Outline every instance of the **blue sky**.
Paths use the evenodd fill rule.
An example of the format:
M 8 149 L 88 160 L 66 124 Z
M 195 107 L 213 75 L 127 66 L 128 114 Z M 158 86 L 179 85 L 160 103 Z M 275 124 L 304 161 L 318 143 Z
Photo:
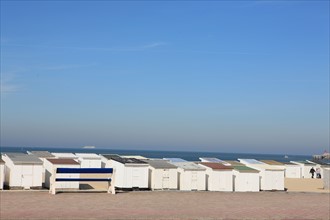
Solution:
M 203 1 L 115 2 L 95 1 L 45 2 L 1 1 L 1 146 L 14 146 L 71 147 L 90 145 L 120 149 L 183 150 L 200 151 L 313 154 L 329 148 L 329 1 L 323 1 Z

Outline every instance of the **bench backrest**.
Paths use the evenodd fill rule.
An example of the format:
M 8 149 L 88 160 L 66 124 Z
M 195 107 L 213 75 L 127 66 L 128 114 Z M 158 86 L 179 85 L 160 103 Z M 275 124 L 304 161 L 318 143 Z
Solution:
M 108 188 L 108 192 L 113 192 L 111 193 L 115 194 L 114 179 L 114 172 L 115 172 L 113 168 L 56 168 L 54 171 L 54 175 L 52 175 L 51 187 L 50 188 L 50 193 L 55 194 L 56 194 L 56 186 L 55 182 L 108 182 L 109 185 L 111 183 Z M 57 179 L 56 174 L 111 174 L 111 178 L 106 178 L 102 177 L 100 178 L 94 177 L 83 178 L 77 177 L 64 177 L 58 178 Z
M 109 174 L 113 173 L 113 168 L 57 168 L 56 171 L 56 173 L 64 173 L 68 174 L 69 173 L 76 174 L 80 173 L 81 174 L 100 174 L 109 173 Z

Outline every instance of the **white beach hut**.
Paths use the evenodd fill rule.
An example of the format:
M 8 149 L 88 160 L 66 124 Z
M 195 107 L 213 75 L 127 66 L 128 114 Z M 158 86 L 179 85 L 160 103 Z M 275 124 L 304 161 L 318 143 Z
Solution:
M 313 166 L 314 169 L 316 169 L 316 165 L 317 164 L 306 161 L 290 161 L 291 163 L 299 165 L 301 168 L 301 177 L 304 178 L 311 178 L 312 176 L 310 172 L 310 170 Z M 314 174 L 314 178 L 316 178 L 316 174 Z
M 237 161 L 226 161 L 226 163 L 230 163 L 233 168 L 233 190 L 237 192 L 259 192 L 260 188 L 260 184 L 259 175 L 260 171 L 257 170 L 246 166 L 244 164 L 240 163 Z
M 24 154 L 20 153 L 5 153 L 2 158 L 5 162 L 5 184 L 10 188 L 22 188 L 26 189 L 35 188 L 42 188 L 42 162 L 40 159 L 33 155 Z
M 116 178 L 115 185 L 116 187 L 122 189 L 136 189 L 134 188 L 143 189 L 148 189 L 148 181 L 149 167 L 148 163 L 144 162 L 144 161 L 133 158 L 123 158 L 118 155 L 102 154 L 102 159 L 106 168 L 115 168 L 115 180 Z
M 264 163 L 271 166 L 271 167 L 276 168 L 283 169 L 284 171 L 284 178 L 285 176 L 285 171 L 286 167 L 285 164 L 274 160 L 260 160 L 260 162 Z
M 142 160 L 149 164 L 149 182 L 148 187 L 153 190 L 175 189 L 179 188 L 178 187 L 178 174 L 177 167 L 174 165 L 167 162 L 163 160 Z
M 45 186 L 46 188 L 50 188 L 51 180 L 52 175 L 55 175 L 56 169 L 59 168 L 80 168 L 80 163 L 70 158 L 49 158 L 45 160 L 45 164 L 44 165 L 46 170 L 45 177 Z M 79 182 L 56 182 L 56 188 L 65 189 L 79 189 Z M 80 178 L 79 174 L 57 174 L 56 178 Z
M 325 167 L 327 168 L 324 168 L 323 175 L 323 183 L 324 189 L 326 189 L 330 190 L 330 169 L 329 167 Z
M 202 162 L 198 164 L 206 169 L 206 190 L 211 191 L 229 191 L 229 192 L 233 191 L 233 167 L 224 165 L 221 163 L 206 162 Z
M 260 171 L 260 189 L 263 190 L 284 190 L 284 168 L 280 168 L 276 166 L 272 166 L 256 160 L 254 159 L 238 159 L 239 161 L 247 166 Z
M 80 161 L 81 168 L 100 168 L 102 167 L 102 163 L 101 156 L 94 153 L 75 153 L 75 154 L 78 158 L 79 163 Z
M 300 165 L 289 162 L 284 162 L 285 170 L 285 178 L 302 178 L 302 169 Z
M 45 164 L 45 160 L 48 158 L 54 158 L 56 157 L 49 152 L 47 151 L 27 151 L 28 154 L 33 155 L 39 158 L 43 163 L 42 178 L 42 183 L 44 187 L 45 181 L 45 174 L 46 170 L 44 164 Z
M 5 163 L 0 157 L 0 190 L 2 190 L 4 186 L 5 176 Z
M 184 160 L 180 158 L 162 158 L 165 160 L 178 167 L 178 189 L 181 190 L 187 191 L 198 190 L 206 190 L 206 168 L 202 167 L 198 165 L 193 162 L 189 162 Z

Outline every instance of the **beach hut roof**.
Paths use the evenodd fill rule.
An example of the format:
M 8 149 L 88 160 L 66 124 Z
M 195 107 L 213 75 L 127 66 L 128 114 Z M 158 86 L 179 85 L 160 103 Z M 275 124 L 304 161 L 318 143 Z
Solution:
M 264 163 L 254 159 L 238 159 L 239 161 L 244 162 L 250 164 L 266 164 Z
M 167 162 L 168 161 L 160 160 L 142 160 L 148 163 L 151 167 L 158 169 L 175 169 L 178 167 L 174 165 Z
M 300 165 L 290 162 L 283 162 L 285 166 L 286 165 L 293 165 L 298 166 Z
M 102 156 L 109 160 L 113 160 L 123 164 L 147 164 L 147 163 L 141 160 L 140 160 L 133 158 L 124 158 L 117 155 L 106 154 L 102 155 Z
M 199 164 L 201 164 L 214 170 L 232 170 L 233 168 L 231 166 L 225 165 L 221 163 L 215 162 L 216 163 L 210 162 L 202 162 Z
M 52 153 L 55 157 L 62 158 L 78 158 L 78 156 L 74 155 L 76 154 L 70 153 Z
M 200 157 L 202 158 L 198 158 L 204 162 L 220 163 L 221 163 L 227 166 L 230 166 L 230 164 L 223 160 L 216 158 L 204 157 Z
M 101 156 L 98 155 L 94 153 L 75 153 L 76 156 L 83 159 L 101 159 Z
M 330 164 L 330 160 L 325 161 L 327 160 L 315 160 L 317 161 L 313 160 L 310 162 L 315 163 L 320 165 L 329 166 Z
M 138 155 L 125 155 L 120 157 L 125 158 L 133 158 L 141 160 L 149 159 L 148 158 Z
M 164 158 L 162 159 L 167 160 L 171 162 L 172 163 L 185 162 L 189 162 L 180 158 Z
M 231 166 L 246 166 L 244 164 L 237 161 L 231 160 L 226 160 L 225 162 L 229 163 Z
M 320 165 L 323 163 L 319 161 L 315 161 L 305 160 L 308 162 Z
M 289 162 L 294 162 L 302 164 L 307 165 L 315 166 L 317 164 L 306 161 L 291 161 Z
M 206 157 L 202 157 L 198 159 L 203 160 L 209 162 L 215 162 L 213 163 L 218 162 L 223 162 L 223 161 L 217 158 Z
M 100 155 L 107 159 L 111 159 L 113 157 L 120 157 L 120 155 L 116 154 L 102 154 Z
M 3 153 L 3 155 L 12 156 L 24 156 L 29 154 L 18 152 L 10 152 L 8 153 Z
M 206 170 L 206 169 L 192 162 L 175 162 L 174 165 L 176 165 L 178 167 L 188 171 L 202 171 Z
M 37 157 L 33 155 L 24 154 L 14 153 L 9 153 L 5 155 L 16 165 L 27 164 L 42 164 L 43 162 Z
M 73 159 L 67 158 L 49 158 L 47 159 L 50 163 L 54 164 L 69 165 L 79 165 L 79 163 Z
M 56 157 L 48 151 L 29 151 L 30 153 L 31 154 L 36 156 L 40 158 L 47 158 Z
M 283 163 L 275 161 L 276 160 L 261 160 L 261 162 L 262 162 L 269 165 L 285 165 Z
M 273 171 L 277 170 L 277 171 L 281 170 L 281 171 L 285 170 L 285 169 L 284 165 L 283 167 L 268 165 L 269 164 L 252 164 L 250 165 L 255 167 L 253 168 L 261 168 L 267 170 L 275 170 Z
M 238 166 L 233 165 L 234 170 L 237 170 L 238 172 L 245 173 L 259 173 L 260 171 L 254 169 L 243 165 L 242 167 L 242 165 L 238 165 Z

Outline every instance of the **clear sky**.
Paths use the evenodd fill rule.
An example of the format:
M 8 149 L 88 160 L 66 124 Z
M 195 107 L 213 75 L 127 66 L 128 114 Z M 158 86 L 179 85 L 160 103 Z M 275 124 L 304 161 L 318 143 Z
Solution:
M 120 149 L 137 149 L 234 152 L 302 154 L 320 153 L 329 148 L 329 1 L 183 1 L 179 2 L 171 1 L 147 2 L 63 1 L 1 1 L 1 146 L 12 146 L 73 147 L 91 145 Z

